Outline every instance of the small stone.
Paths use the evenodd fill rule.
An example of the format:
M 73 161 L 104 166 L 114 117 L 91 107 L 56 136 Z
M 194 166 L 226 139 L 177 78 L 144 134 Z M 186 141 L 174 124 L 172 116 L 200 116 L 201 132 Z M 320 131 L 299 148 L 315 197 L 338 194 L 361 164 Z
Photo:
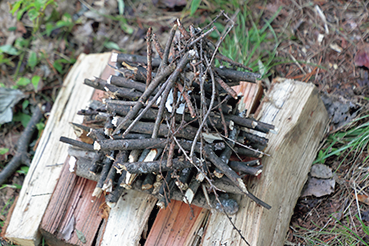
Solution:
M 333 176 L 332 170 L 327 166 L 323 164 L 316 164 L 312 166 L 310 173 L 311 176 L 314 177 L 318 178 L 327 179 L 332 178 Z
M 302 192 L 301 197 L 311 196 L 312 195 L 316 197 L 321 197 L 327 195 L 328 195 L 334 192 L 335 183 L 334 179 L 324 179 L 310 178 L 307 183 L 307 184 Z

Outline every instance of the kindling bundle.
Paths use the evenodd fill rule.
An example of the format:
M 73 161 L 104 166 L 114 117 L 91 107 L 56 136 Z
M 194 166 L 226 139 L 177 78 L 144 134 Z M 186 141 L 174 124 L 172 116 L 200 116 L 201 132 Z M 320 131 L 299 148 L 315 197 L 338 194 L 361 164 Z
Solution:
M 230 214 L 237 212 L 239 205 L 227 194 L 244 194 L 260 205 L 270 210 L 270 206 L 251 194 L 246 187 L 243 179 L 245 175 L 258 175 L 263 171 L 258 159 L 265 155 L 262 151 L 269 141 L 255 132 L 268 133 L 274 130 L 274 126 L 246 117 L 238 102 L 240 98 L 231 86 L 238 85 L 241 81 L 256 82 L 260 75 L 250 72 L 249 68 L 220 54 L 219 46 L 235 23 L 222 13 L 228 20 L 226 31 L 215 44 L 206 37 L 217 28 L 212 24 L 202 29 L 189 26 L 189 31 L 177 20 L 173 25 L 164 50 L 150 28 L 147 33 L 147 57 L 143 56 L 113 53 L 112 58 L 117 75 L 112 76 L 106 81 L 99 78 L 92 80 L 86 79 L 85 84 L 106 92 L 102 102 L 95 101 L 86 109 L 81 110 L 77 113 L 84 116 L 84 125 L 71 123 L 80 141 L 62 137 L 60 141 L 73 145 L 70 149 L 71 161 L 76 167 L 72 168 L 78 175 L 98 181 L 93 196 L 99 196 L 104 192 L 107 204 L 113 206 L 126 189 L 133 189 L 148 193 L 158 198 L 157 205 L 163 208 L 173 199 L 182 200 L 187 203 L 215 209 Z M 214 67 L 215 60 L 225 63 L 227 67 Z M 153 59 L 153 43 L 158 57 Z M 230 161 L 231 154 L 235 157 L 239 161 Z M 243 162 L 245 156 L 249 157 L 249 161 Z

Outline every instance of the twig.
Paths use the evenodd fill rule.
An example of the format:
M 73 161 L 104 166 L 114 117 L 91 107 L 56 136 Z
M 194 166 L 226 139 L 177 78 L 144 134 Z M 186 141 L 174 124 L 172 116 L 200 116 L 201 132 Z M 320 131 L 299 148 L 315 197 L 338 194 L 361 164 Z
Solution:
M 242 192 L 251 199 L 258 204 L 268 209 L 272 207 L 255 196 L 247 190 L 246 186 L 239 175 L 227 166 L 213 151 L 208 145 L 205 145 L 204 149 L 204 153 L 207 158 L 230 179 L 231 179 L 234 184 L 238 187 L 239 187 Z
M 225 136 L 229 137 L 228 136 L 228 128 L 226 124 L 223 112 L 220 106 L 221 104 L 219 95 L 217 96 L 218 102 L 219 107 L 217 107 L 220 115 L 221 116 L 221 120 L 223 127 Z
M 177 28 L 177 24 L 174 24 L 169 34 L 169 38 L 167 40 L 165 48 L 163 53 L 163 57 L 158 69 L 159 74 L 163 68 L 167 65 L 168 61 L 169 54 L 171 45 Z
M 36 124 L 41 120 L 43 116 L 43 112 L 40 106 L 36 106 L 35 110 L 27 126 L 19 139 L 17 143 L 17 150 L 16 154 L 9 163 L 5 167 L 0 174 L 0 185 L 7 181 L 7 180 L 20 166 L 22 164 L 30 165 L 30 161 L 27 150 L 30 141 L 36 128 Z
M 155 33 L 154 33 L 152 37 L 153 38 L 152 42 L 153 41 L 155 48 L 157 51 L 161 59 L 163 59 L 163 51 L 164 53 L 163 49 L 158 40 Z
M 146 88 L 147 88 L 151 81 L 152 73 L 152 42 L 151 38 L 152 34 L 152 27 L 149 27 L 147 33 L 146 37 L 147 47 L 147 73 L 146 84 Z
M 192 157 L 195 149 L 195 145 L 205 123 L 207 118 L 211 111 L 214 103 L 215 97 L 215 86 L 214 75 L 211 68 L 209 67 L 211 66 L 208 62 L 207 65 L 210 72 L 212 83 L 212 93 L 211 100 L 208 111 L 206 113 L 203 120 L 202 121 L 197 132 L 193 141 L 194 144 L 193 145 L 191 148 L 190 157 Z M 207 60 L 206 56 L 205 59 Z
M 219 77 L 215 76 L 215 79 L 218 84 L 231 96 L 235 99 L 237 100 L 238 98 L 237 93 L 228 85 Z
M 176 103 L 177 101 L 178 88 L 177 87 L 173 87 L 173 104 L 171 118 L 170 130 L 169 129 L 168 136 L 170 131 L 170 135 L 171 134 L 173 134 L 175 129 L 175 117 L 174 117 L 176 113 L 177 107 L 178 104 Z M 168 155 L 168 159 L 167 166 L 170 167 L 172 166 L 172 160 L 174 155 L 175 145 L 174 141 L 171 139 L 169 146 Z
M 112 75 L 108 78 L 107 83 L 110 84 L 120 87 L 123 87 L 131 89 L 133 88 L 134 89 L 141 92 L 144 92 L 146 88 L 145 84 L 143 83 L 138 82 L 131 79 L 128 79 L 124 77 Z M 155 89 L 153 93 L 156 93 Z
M 187 31 L 183 26 L 179 19 L 177 18 L 176 22 L 177 21 L 178 28 L 181 33 L 185 39 L 186 40 L 190 39 L 191 37 L 189 33 Z
M 217 29 L 215 26 L 213 27 L 209 30 L 206 32 L 202 34 L 197 38 L 188 44 L 187 47 L 188 48 L 195 44 L 196 43 L 200 40 L 207 36 L 208 35 L 212 32 Z
M 171 90 L 179 75 L 185 67 L 187 63 L 188 63 L 190 59 L 193 59 L 195 52 L 191 50 L 186 53 L 178 64 L 177 68 L 174 71 L 168 79 L 168 82 L 164 91 L 161 98 L 158 114 L 154 126 L 152 138 L 154 138 L 157 136 L 157 132 L 161 123 L 163 113 L 165 108 L 165 104 L 170 91 Z
M 167 66 L 163 71 L 155 77 L 142 95 L 139 99 L 137 103 L 126 116 L 122 122 L 118 125 L 116 129 L 114 130 L 113 135 L 117 133 L 126 122 L 134 117 L 135 117 L 138 112 L 143 106 L 146 101 L 154 90 L 162 80 L 172 72 L 173 72 L 175 68 L 175 64 L 170 64 L 172 65 Z
M 186 102 L 188 108 L 191 116 L 192 118 L 196 117 L 196 113 L 191 101 L 190 97 L 187 92 L 188 91 L 185 91 L 181 83 L 179 82 L 177 82 L 176 85 L 179 90 L 181 93 Z
M 219 198 L 215 190 L 214 191 L 216 198 L 217 202 L 219 203 L 223 210 L 226 215 L 226 216 L 232 225 L 234 230 L 236 230 L 239 235 L 244 242 L 249 246 L 250 246 L 250 245 L 243 235 L 242 236 L 241 230 L 237 228 L 235 224 L 234 224 L 232 220 L 226 211 L 226 210 L 223 205 L 219 199 Z
M 165 89 L 168 82 L 165 82 L 154 97 L 151 101 L 149 101 L 145 108 L 142 110 L 140 114 L 136 117 L 135 118 L 131 123 L 126 129 L 122 136 L 123 137 L 127 136 L 127 135 L 130 131 L 141 118 L 144 117 L 147 112 L 160 96 L 161 94 L 164 90 Z M 124 115 L 128 115 L 129 111 Z M 156 114 L 154 118 L 156 119 Z
M 258 150 L 256 150 L 250 147 L 240 143 L 235 140 L 234 140 L 223 135 L 221 136 L 232 142 L 240 146 L 253 151 L 262 155 L 269 156 L 270 156 L 270 155 Z

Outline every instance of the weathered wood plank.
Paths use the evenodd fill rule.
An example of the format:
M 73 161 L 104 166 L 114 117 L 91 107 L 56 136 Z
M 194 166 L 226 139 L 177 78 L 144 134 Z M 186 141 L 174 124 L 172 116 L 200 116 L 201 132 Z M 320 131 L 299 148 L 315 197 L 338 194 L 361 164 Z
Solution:
M 69 164 L 67 160 L 61 175 L 53 193 L 52 197 L 43 217 L 40 228 L 42 234 L 48 244 L 61 246 L 66 245 L 78 245 L 82 243 L 87 246 L 93 244 L 103 218 L 108 216 L 102 214 L 103 210 L 99 208 L 105 203 L 105 197 L 101 196 L 100 198 L 92 197 L 93 192 L 97 182 L 80 177 L 77 177 L 74 173 L 70 173 Z M 105 80 L 114 72 L 112 68 L 106 66 L 102 72 L 100 77 Z M 94 90 L 91 100 L 100 100 L 104 95 L 104 91 Z M 81 241 L 81 234 L 86 239 Z M 104 226 L 100 228 L 104 231 Z M 68 124 L 64 127 L 70 127 Z M 80 235 L 77 235 L 77 229 Z
M 179 245 L 192 245 L 192 244 L 199 229 L 202 224 L 207 217 L 208 210 L 192 205 L 191 207 L 187 204 L 181 201 L 172 200 L 166 209 L 161 209 L 158 214 L 156 218 L 153 226 L 146 241 L 145 246 L 151 246 L 160 245 L 164 246 Z
M 278 128 L 278 134 L 268 134 L 269 142 L 266 152 L 272 156 L 262 158 L 264 169 L 260 179 L 255 178 L 248 183 L 249 189 L 258 197 L 273 207 L 269 210 L 264 209 L 244 196 L 239 198 L 240 211 L 231 217 L 232 221 L 251 245 L 283 245 L 284 240 L 291 216 L 295 205 L 317 152 L 319 143 L 322 137 L 328 121 L 328 116 L 325 108 L 314 85 L 290 80 L 279 79 L 274 82 L 269 94 L 262 102 L 260 113 L 260 120 L 273 124 Z M 212 211 L 202 242 L 202 246 L 213 245 L 245 245 L 239 235 L 233 228 L 225 215 Z
M 39 227 L 41 220 L 61 172 L 63 164 L 67 157 L 67 145 L 59 142 L 60 136 L 75 137 L 72 128 L 66 127 L 71 121 L 76 122 L 82 122 L 82 117 L 76 115 L 77 111 L 81 108 L 85 106 L 92 96 L 93 88 L 89 88 L 83 85 L 83 80 L 95 76 L 99 76 L 110 58 L 110 52 L 104 54 L 80 55 L 65 80 L 53 107 L 42 137 L 30 167 L 28 174 L 25 179 L 24 183 L 5 235 L 8 239 L 21 245 L 38 245 L 41 238 Z
M 77 245 L 81 243 L 81 239 L 77 235 L 76 230 L 80 231 L 86 240 L 82 245 L 92 245 L 102 219 L 102 210 L 98 207 L 105 202 L 104 195 L 97 199 L 92 197 L 93 190 L 96 186 L 96 182 L 79 177 L 69 171 L 68 158 L 64 166 L 60 178 L 41 223 L 40 228 L 42 234 L 49 245 Z
M 144 228 L 148 221 L 151 212 L 156 203 L 157 199 L 147 194 L 131 190 L 127 190 L 125 195 L 119 199 L 116 206 L 111 209 L 101 244 L 102 246 L 119 245 L 123 245 L 132 246 L 138 246 Z

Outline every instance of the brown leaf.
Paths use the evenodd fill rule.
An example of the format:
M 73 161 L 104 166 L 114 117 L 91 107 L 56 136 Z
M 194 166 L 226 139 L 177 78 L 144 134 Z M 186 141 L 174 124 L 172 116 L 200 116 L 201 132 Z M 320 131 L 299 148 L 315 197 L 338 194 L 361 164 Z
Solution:
M 71 125 L 74 131 L 74 132 L 79 139 L 83 142 L 89 144 L 93 144 L 94 140 L 86 135 L 88 135 L 88 132 L 76 126 L 72 125 Z
M 100 216 L 104 219 L 108 219 L 111 208 L 105 203 L 107 202 L 102 203 L 99 207 L 99 209 L 103 210 L 102 211 L 102 215 Z
M 23 24 L 23 23 L 18 21 L 16 25 L 16 30 L 21 33 L 23 34 L 27 33 L 27 30 Z
M 312 195 L 316 197 L 321 197 L 327 195 L 328 195 L 334 192 L 335 183 L 335 179 L 324 179 L 310 178 L 307 183 L 306 187 L 305 188 L 302 192 L 301 197 L 311 196 Z
M 369 68 L 369 44 L 365 44 L 360 46 L 359 47 L 354 59 L 356 67 L 357 66 L 364 66 L 368 68 Z
M 364 203 L 368 205 L 369 205 L 369 197 L 366 195 L 357 195 L 359 201 Z

